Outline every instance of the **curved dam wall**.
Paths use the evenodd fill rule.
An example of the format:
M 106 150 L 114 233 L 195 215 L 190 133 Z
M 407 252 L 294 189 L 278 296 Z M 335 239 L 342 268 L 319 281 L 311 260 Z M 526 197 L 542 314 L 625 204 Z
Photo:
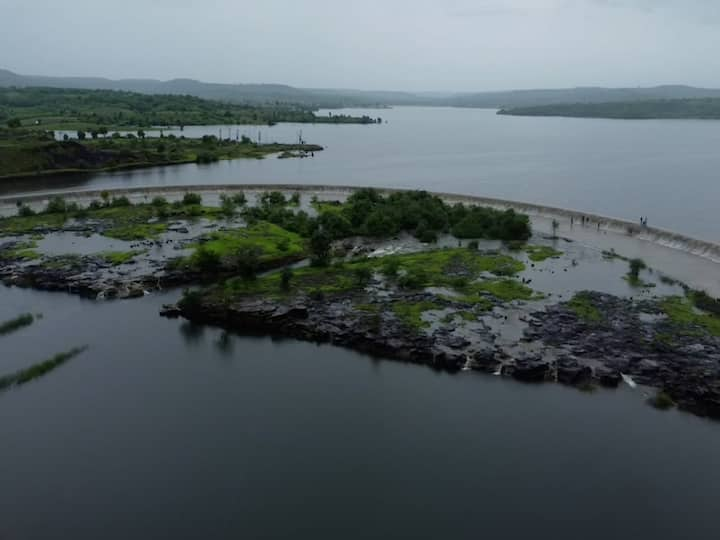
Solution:
M 631 237 L 681 251 L 720 263 L 720 244 L 697 239 L 659 228 L 648 226 L 613 217 L 530 203 L 478 196 L 441 192 L 431 192 L 450 203 L 459 202 L 491 206 L 502 209 L 513 209 L 532 216 L 549 220 L 558 219 L 569 222 L 584 223 L 597 229 Z M 99 198 L 104 191 L 133 198 L 143 197 L 158 194 L 182 194 L 189 191 L 202 192 L 234 192 L 238 191 L 255 192 L 273 190 L 288 192 L 311 192 L 346 196 L 357 190 L 369 186 L 352 186 L 297 184 L 198 184 L 200 185 L 121 188 L 67 192 L 58 193 L 65 198 L 81 200 L 95 198 Z M 0 196 L 0 210 L 4 216 L 10 214 L 17 203 L 22 202 L 34 205 L 46 203 L 54 194 L 47 192 L 42 194 L 19 197 L 15 196 Z M 414 191 L 410 189 L 384 188 L 372 188 L 386 194 L 395 192 Z

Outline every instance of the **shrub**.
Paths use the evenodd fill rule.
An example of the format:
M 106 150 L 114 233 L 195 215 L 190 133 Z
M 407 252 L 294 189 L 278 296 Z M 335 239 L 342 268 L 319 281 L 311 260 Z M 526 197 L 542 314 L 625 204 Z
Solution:
M 294 274 L 293 270 L 289 267 L 285 267 L 281 274 L 281 289 L 284 291 L 288 291 L 290 288 L 290 284 Z
M 35 213 L 30 206 L 23 204 L 21 204 L 18 208 L 18 215 L 21 217 L 29 217 L 35 215 Z
M 321 229 L 317 229 L 313 234 L 310 241 L 310 248 L 312 256 L 312 264 L 316 266 L 326 266 L 329 260 L 331 240 L 328 234 Z
M 246 203 L 246 197 L 243 191 L 233 194 L 231 198 L 234 204 L 238 206 L 244 206 Z
M 356 280 L 358 284 L 364 284 L 368 282 L 372 277 L 372 272 L 370 268 L 363 266 L 354 269 L 353 273 Z
M 114 207 L 127 207 L 132 206 L 132 204 L 129 199 L 125 196 L 122 196 L 118 197 L 113 197 L 109 204 L 109 206 Z
M 400 266 L 400 262 L 397 258 L 391 257 L 385 259 L 381 267 L 381 273 L 388 277 L 393 277 L 397 276 Z
M 219 270 L 221 266 L 221 259 L 219 255 L 205 246 L 200 246 L 193 255 L 193 263 L 197 268 L 199 270 L 203 272 L 215 272 Z
M 261 205 L 269 205 L 276 206 L 278 205 L 283 206 L 287 204 L 285 197 L 282 192 L 278 191 L 272 191 L 263 193 L 260 199 Z
M 195 193 L 191 192 L 186 192 L 182 200 L 182 205 L 198 205 L 202 204 L 202 198 L 200 194 Z
M 418 269 L 413 269 L 398 278 L 398 284 L 401 288 L 410 289 L 419 289 L 424 287 L 428 280 L 427 274 L 423 271 Z
M 692 294 L 692 298 L 694 305 L 698 308 L 707 312 L 712 313 L 716 315 L 720 315 L 720 300 L 713 298 L 703 291 L 694 291 Z
M 645 263 L 642 259 L 636 258 L 629 261 L 629 275 L 634 279 L 638 279 L 640 270 L 644 269 L 647 267 Z
M 289 250 L 290 244 L 290 243 L 288 238 L 281 238 L 281 239 L 277 241 L 276 245 L 279 250 L 284 252 Z
M 202 297 L 202 293 L 199 291 L 187 289 L 183 290 L 183 295 L 177 305 L 183 310 L 191 310 L 195 309 L 201 305 Z
M 226 215 L 229 216 L 233 216 L 236 210 L 236 205 L 232 198 L 224 193 L 220 195 L 221 207 L 222 212 Z
M 64 213 L 66 212 L 66 202 L 62 197 L 56 196 L 50 199 L 46 207 L 45 212 L 49 214 Z
M 239 274 L 243 279 L 250 280 L 255 279 L 255 278 L 260 266 L 260 257 L 262 254 L 262 250 L 257 247 L 241 247 L 237 253 L 237 269 Z
M 157 208 L 162 207 L 168 206 L 168 202 L 164 197 L 160 196 L 156 196 L 151 200 L 151 205 Z

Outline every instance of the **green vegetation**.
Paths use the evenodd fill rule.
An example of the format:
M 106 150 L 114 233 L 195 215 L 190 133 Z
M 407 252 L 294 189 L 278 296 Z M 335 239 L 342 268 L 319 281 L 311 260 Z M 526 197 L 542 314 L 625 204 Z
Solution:
M 429 326 L 429 322 L 425 321 L 422 317 L 423 313 L 432 310 L 442 309 L 442 306 L 430 301 L 415 302 L 417 303 L 397 301 L 392 303 L 392 310 L 399 319 L 409 326 L 415 329 L 420 329 Z
M 170 136 L 159 138 L 115 137 L 76 141 L 56 141 L 51 133 L 40 132 L 23 129 L 8 130 L 0 129 L 0 177 L 24 176 L 71 171 L 98 171 L 146 167 L 186 163 L 208 163 L 220 160 L 242 158 L 260 159 L 268 155 L 288 150 L 300 150 L 308 152 L 320 151 L 323 147 L 307 144 L 257 144 L 248 140 L 240 141 L 227 139 L 221 140 L 214 136 L 206 136 L 200 139 Z
M 101 201 L 93 201 L 86 209 L 74 203 L 67 203 L 62 199 L 54 198 L 43 212 L 31 215 L 0 218 L 0 236 L 9 235 L 31 234 L 39 231 L 60 230 L 68 219 L 92 219 L 102 222 L 105 227 L 103 235 L 113 238 L 130 241 L 156 237 L 167 230 L 167 219 L 189 219 L 201 217 L 216 218 L 223 216 L 220 208 L 201 206 L 197 204 L 185 204 L 181 201 L 170 204 L 159 196 L 150 203 L 132 205 L 126 197 L 115 197 L 110 199 L 109 195 Z M 37 246 L 32 242 L 28 242 L 14 250 L 15 254 L 20 253 L 27 258 L 40 256 L 31 249 Z M 187 200 L 194 202 L 198 200 L 193 193 Z M 6 250 L 5 256 L 12 254 Z
M 114 266 L 125 264 L 131 261 L 135 257 L 140 254 L 144 253 L 144 251 L 138 250 L 132 250 L 134 251 L 122 252 L 103 252 L 100 256 L 106 260 L 106 261 Z
M 720 98 L 699 98 L 695 99 L 665 99 L 622 102 L 594 103 L 573 103 L 514 108 L 500 110 L 497 114 L 525 116 L 552 116 L 594 118 L 627 119 L 720 119 Z
M 405 290 L 421 290 L 427 287 L 448 288 L 459 296 L 447 295 L 446 299 L 469 303 L 482 310 L 492 308 L 491 298 L 504 301 L 520 299 L 528 300 L 536 298 L 531 289 L 512 279 L 483 277 L 485 272 L 495 272 L 504 276 L 523 270 L 523 263 L 505 255 L 473 253 L 461 248 L 456 248 L 360 260 L 323 267 L 307 267 L 294 269 L 289 279 L 283 277 L 284 272 L 271 273 L 251 281 L 240 278 L 232 278 L 207 292 L 220 301 L 229 301 L 238 296 L 254 295 L 280 297 L 292 294 L 316 294 L 329 295 L 362 290 L 374 273 L 382 273 L 398 287 Z M 389 275 L 386 270 L 391 267 L 395 268 L 395 274 Z
M 230 231 L 212 233 L 202 238 L 193 255 L 177 264 L 204 271 L 211 272 L 234 269 L 246 274 L 246 277 L 252 277 L 255 271 L 263 267 L 275 267 L 282 262 L 301 259 L 307 254 L 305 241 L 298 235 L 268 222 L 258 222 L 248 227 Z
M 601 312 L 594 304 L 589 294 L 583 291 L 576 294 L 573 297 L 568 303 L 568 307 L 575 312 L 578 317 L 587 321 L 596 323 L 602 321 L 603 317 Z
M 629 271 L 625 278 L 630 285 L 634 287 L 654 287 L 656 284 L 644 282 L 639 276 L 640 271 L 647 268 L 646 263 L 641 259 L 635 258 L 629 260 Z
M 72 349 L 66 352 L 57 354 L 49 359 L 39 363 L 35 364 L 28 368 L 20 370 L 12 374 L 0 377 L 0 390 L 4 390 L 15 386 L 19 386 L 25 384 L 45 375 L 77 356 L 86 350 L 87 346 Z
M 673 408 L 675 404 L 674 400 L 666 393 L 663 391 L 658 391 L 656 395 L 648 399 L 648 402 L 654 407 L 661 410 L 667 410 Z
M 701 311 L 693 305 L 692 296 L 690 299 L 675 296 L 665 298 L 661 303 L 661 307 L 671 321 L 684 330 L 692 332 L 697 328 L 701 328 L 714 336 L 720 336 L 720 317 L 714 314 Z
M 15 243 L 14 247 L 0 250 L 0 261 L 32 260 L 40 258 L 42 255 L 34 249 L 37 247 L 37 242 L 33 240 L 30 241 Z
M 534 262 L 542 262 L 549 258 L 558 258 L 564 253 L 548 246 L 534 245 L 528 245 L 524 247 L 524 251 L 528 254 L 529 259 Z
M 345 203 L 313 203 L 318 212 L 320 225 L 334 239 L 355 235 L 375 237 L 389 237 L 404 231 L 411 232 L 422 241 L 433 242 L 439 233 L 451 233 L 459 238 L 481 238 L 511 240 L 525 240 L 530 237 L 531 231 L 528 217 L 510 210 L 502 211 L 487 207 L 467 206 L 462 204 L 448 205 L 438 197 L 423 191 L 396 192 L 384 197 L 377 190 L 366 188 L 354 192 Z
M 34 322 L 35 318 L 32 314 L 27 313 L 6 321 L 0 323 L 0 335 L 6 335 L 13 332 L 30 325 Z
M 141 127 L 165 126 L 212 125 L 272 125 L 279 122 L 365 124 L 377 123 L 376 119 L 366 116 L 358 117 L 339 115 L 318 116 L 308 107 L 287 104 L 247 105 L 208 100 L 186 95 L 155 95 L 107 90 L 92 90 L 49 88 L 11 88 L 0 88 L 0 120 L 8 119 L 2 123 L 17 129 L 22 126 L 45 130 L 66 130 L 81 131 L 94 139 L 107 137 L 110 131 L 134 131 Z

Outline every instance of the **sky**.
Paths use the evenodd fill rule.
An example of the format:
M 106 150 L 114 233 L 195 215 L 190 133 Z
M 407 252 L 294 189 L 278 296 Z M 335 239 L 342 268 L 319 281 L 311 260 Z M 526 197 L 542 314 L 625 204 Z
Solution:
M 24 74 L 168 79 L 182 77 L 212 82 L 241 83 L 283 83 L 295 86 L 423 91 L 465 91 L 586 86 L 647 86 L 672 83 L 720 88 L 720 0 L 294 0 L 0 0 L 0 67 Z

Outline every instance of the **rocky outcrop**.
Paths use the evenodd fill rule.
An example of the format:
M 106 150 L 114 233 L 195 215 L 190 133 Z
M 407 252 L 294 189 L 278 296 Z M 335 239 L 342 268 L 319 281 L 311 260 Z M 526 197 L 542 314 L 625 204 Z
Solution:
M 463 331 L 452 317 L 439 318 L 437 323 L 423 328 L 414 328 L 393 315 L 392 302 L 420 302 L 427 298 L 421 293 L 409 294 L 397 293 L 376 303 L 373 309 L 367 310 L 368 297 L 358 298 L 349 293 L 328 299 L 313 299 L 304 296 L 284 300 L 250 297 L 227 303 L 204 297 L 197 297 L 178 306 L 166 306 L 162 314 L 166 316 L 183 316 L 195 322 L 216 325 L 242 333 L 285 336 L 308 341 L 332 343 L 376 356 L 427 365 L 435 369 L 452 372 L 468 369 L 509 376 L 519 381 L 531 383 L 550 381 L 583 388 L 592 386 L 617 387 L 625 373 L 638 383 L 662 389 L 682 408 L 700 415 L 720 418 L 720 339 L 709 334 L 678 332 L 678 342 L 658 346 L 658 336 L 671 331 L 668 322 L 659 317 L 649 319 L 640 315 L 659 315 L 658 305 L 652 301 L 641 302 L 593 293 L 592 301 L 603 317 L 602 321 L 588 322 L 563 303 L 532 314 L 522 342 L 533 346 L 535 350 L 511 353 L 497 344 L 497 337 L 479 320 Z M 468 309 L 467 305 L 455 305 L 449 300 L 441 308 L 445 311 Z
M 532 342 L 540 341 L 564 351 L 567 357 L 558 361 L 557 374 L 558 381 L 571 384 L 590 379 L 590 371 L 594 371 L 594 377 L 604 386 L 616 386 L 620 381 L 621 373 L 630 376 L 636 383 L 662 389 L 682 408 L 703 416 L 720 417 L 720 339 L 700 326 L 677 325 L 663 314 L 657 302 L 652 300 L 639 301 L 586 291 L 585 295 L 601 316 L 598 320 L 588 321 L 579 316 L 566 304 L 555 305 L 533 314 L 536 322 L 525 331 L 525 340 Z M 568 365 L 567 358 L 574 359 Z

